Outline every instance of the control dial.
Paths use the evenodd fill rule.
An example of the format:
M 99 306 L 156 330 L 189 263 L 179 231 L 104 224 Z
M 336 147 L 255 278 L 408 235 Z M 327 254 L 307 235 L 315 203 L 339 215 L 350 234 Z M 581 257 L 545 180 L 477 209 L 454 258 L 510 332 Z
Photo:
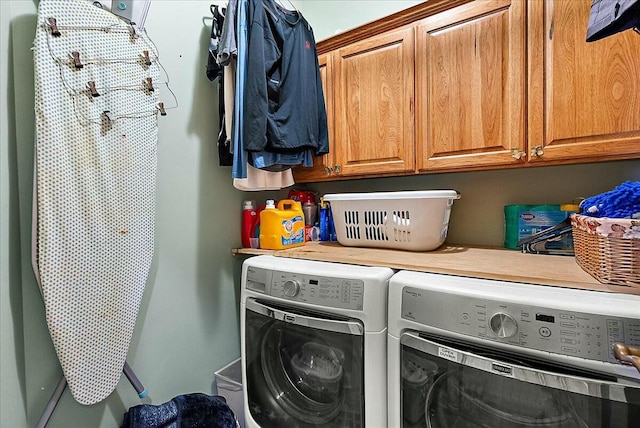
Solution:
M 300 289 L 300 283 L 297 279 L 293 279 L 291 280 L 287 280 L 284 284 L 283 288 L 284 290 L 284 295 L 287 297 L 294 297 L 299 293 Z
M 492 332 L 497 336 L 501 338 L 509 338 L 513 336 L 517 333 L 518 329 L 516 320 L 510 315 L 502 312 L 498 312 L 492 316 L 489 321 L 489 326 Z

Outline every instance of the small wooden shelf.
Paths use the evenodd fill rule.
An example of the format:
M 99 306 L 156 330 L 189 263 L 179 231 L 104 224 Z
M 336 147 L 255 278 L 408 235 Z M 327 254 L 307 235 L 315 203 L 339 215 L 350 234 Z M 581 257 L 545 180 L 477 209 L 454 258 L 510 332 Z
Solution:
M 385 249 L 346 247 L 334 242 L 312 242 L 300 247 L 277 251 L 245 248 L 231 250 L 234 255 L 259 255 L 266 254 L 283 257 L 373 266 L 383 266 L 392 268 L 471 277 L 553 286 L 640 295 L 640 288 L 601 284 L 578 266 L 573 257 L 526 254 L 517 251 L 495 248 L 460 246 L 446 244 L 434 251 L 426 252 L 414 252 Z

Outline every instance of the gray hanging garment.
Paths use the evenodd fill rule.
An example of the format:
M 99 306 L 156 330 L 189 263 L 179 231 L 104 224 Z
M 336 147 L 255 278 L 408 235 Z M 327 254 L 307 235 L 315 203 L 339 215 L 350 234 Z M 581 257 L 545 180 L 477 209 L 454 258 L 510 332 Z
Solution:
M 632 28 L 638 33 L 640 25 L 640 0 L 593 0 L 590 11 L 590 15 L 588 24 L 586 41 L 591 42 L 599 40 L 625 30 Z

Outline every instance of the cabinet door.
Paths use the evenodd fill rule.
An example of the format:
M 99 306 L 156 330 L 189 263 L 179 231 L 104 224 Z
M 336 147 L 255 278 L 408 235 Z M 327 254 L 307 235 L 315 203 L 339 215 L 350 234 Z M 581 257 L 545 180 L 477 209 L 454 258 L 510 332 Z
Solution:
M 533 162 L 553 161 L 562 163 L 629 158 L 640 156 L 640 37 L 632 31 L 627 31 L 590 43 L 585 42 L 591 0 L 529 0 L 530 59 L 531 69 L 529 85 L 529 144 Z
M 320 75 L 325 102 L 327 117 L 329 144 L 329 153 L 325 155 L 315 156 L 313 161 L 314 163 L 313 167 L 305 167 L 297 166 L 293 171 L 296 183 L 322 181 L 330 177 L 333 171 L 334 164 L 335 150 L 334 114 L 333 91 L 333 55 L 330 53 L 318 56 Z
M 414 28 L 408 28 L 382 34 L 339 49 L 335 58 L 336 94 L 335 122 L 336 126 L 336 158 L 335 173 L 343 176 L 393 174 L 414 171 L 414 120 L 413 116 L 414 84 Z
M 417 144 L 418 171 L 446 169 L 471 169 L 494 165 L 517 164 L 525 161 L 525 109 L 524 98 L 526 81 L 525 44 L 525 2 L 521 0 L 479 0 L 424 19 L 417 27 Z

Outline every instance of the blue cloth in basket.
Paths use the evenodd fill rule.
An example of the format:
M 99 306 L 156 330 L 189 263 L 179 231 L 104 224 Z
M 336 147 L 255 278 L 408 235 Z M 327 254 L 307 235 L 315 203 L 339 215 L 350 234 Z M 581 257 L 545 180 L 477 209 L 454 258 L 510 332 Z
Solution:
M 582 201 L 581 205 L 582 210 L 581 214 L 593 217 L 624 218 L 632 218 L 636 219 L 640 218 L 640 182 L 635 182 L 627 181 L 610 191 L 587 198 Z

